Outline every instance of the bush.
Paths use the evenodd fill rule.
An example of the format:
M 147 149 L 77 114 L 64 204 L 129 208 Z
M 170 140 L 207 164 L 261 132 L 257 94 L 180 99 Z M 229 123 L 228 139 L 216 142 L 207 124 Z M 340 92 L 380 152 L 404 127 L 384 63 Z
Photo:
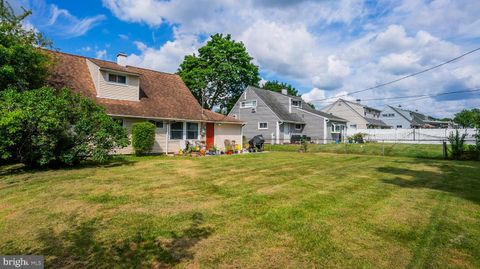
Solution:
M 462 156 L 464 152 L 464 145 L 466 134 L 464 134 L 460 135 L 459 131 L 455 129 L 455 134 L 451 132 L 448 139 L 450 143 L 451 147 L 451 157 L 456 160 L 460 159 Z
M 300 141 L 300 151 L 307 152 L 308 148 L 308 141 L 306 139 L 302 138 Z
M 47 87 L 23 92 L 12 90 L 0 92 L 0 149 L 0 158 L 5 160 L 12 159 L 31 167 L 36 166 L 51 166 L 72 165 L 90 157 L 95 161 L 104 161 L 110 157 L 110 152 L 115 148 L 128 146 L 128 139 L 126 130 L 115 122 L 105 113 L 104 109 L 93 102 L 77 94 L 72 94 L 68 89 L 58 90 Z
M 136 155 L 141 156 L 139 155 L 144 155 L 151 152 L 154 144 L 155 138 L 155 125 L 149 122 L 141 122 L 133 124 L 132 129 L 132 145 L 134 149 Z
M 351 144 L 353 142 L 358 143 L 364 143 L 364 137 L 368 134 L 364 133 L 357 133 L 347 138 Z

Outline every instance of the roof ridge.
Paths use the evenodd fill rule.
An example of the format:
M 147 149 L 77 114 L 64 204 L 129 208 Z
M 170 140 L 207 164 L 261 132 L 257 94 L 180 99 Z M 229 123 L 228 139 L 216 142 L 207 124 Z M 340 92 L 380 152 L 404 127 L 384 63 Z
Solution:
M 51 52 L 56 53 L 67 55 L 80 58 L 108 63 L 117 65 L 120 67 L 124 67 L 119 65 L 116 62 L 107 60 L 99 59 L 91 57 L 75 54 L 61 51 L 57 50 L 53 50 L 42 48 L 40 48 L 40 49 Z M 179 76 L 179 75 L 174 73 L 170 73 L 162 71 L 151 69 L 146 68 L 137 66 L 129 65 L 124 66 L 126 67 L 130 67 L 145 70 L 163 74 L 171 75 L 175 76 Z
M 278 94 L 282 96 L 290 97 L 299 98 L 306 102 L 301 96 L 295 96 L 287 94 L 288 95 L 283 94 L 279 92 L 274 91 L 262 88 L 261 88 L 254 86 L 249 85 L 248 87 L 251 87 L 257 90 L 260 90 L 269 92 L 274 94 Z

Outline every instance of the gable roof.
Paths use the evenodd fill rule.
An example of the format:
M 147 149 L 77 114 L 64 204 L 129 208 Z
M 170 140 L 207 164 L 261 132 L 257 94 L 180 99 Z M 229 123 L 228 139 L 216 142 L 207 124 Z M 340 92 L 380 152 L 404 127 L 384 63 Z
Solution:
M 213 122 L 227 122 L 240 124 L 243 122 L 234 118 L 203 109 L 179 76 L 175 74 L 171 74 L 137 67 L 129 66 L 124 67 L 112 62 L 95 59 L 53 51 L 46 50 L 53 55 L 54 63 L 55 63 L 48 84 L 57 88 L 61 88 L 66 87 L 91 99 L 106 109 L 106 112 L 110 115 L 165 119 L 187 120 Z M 87 64 L 87 60 L 104 69 L 122 72 L 139 76 L 140 78 L 140 101 L 117 100 L 97 97 L 97 93 L 89 70 Z
M 410 125 L 418 126 L 422 126 L 426 124 L 424 120 L 428 118 L 429 117 L 422 114 L 408 110 L 392 107 L 394 106 L 388 106 L 395 111 L 410 122 L 412 124 Z M 404 116 L 405 113 L 412 117 L 410 119 Z
M 348 122 L 347 120 L 333 115 L 333 114 L 328 113 L 317 110 L 312 108 L 308 106 L 304 106 L 306 107 L 302 107 L 301 109 L 315 114 L 329 119 L 329 120 L 334 121 Z
M 251 90 L 255 92 L 262 100 L 282 121 L 298 123 L 304 123 L 303 119 L 299 115 L 295 113 L 290 113 L 287 108 L 277 101 L 275 95 L 279 94 L 285 97 L 289 97 L 269 90 L 260 89 L 252 86 L 248 86 L 246 90 Z M 297 97 L 295 99 L 301 100 L 301 98 Z
M 338 102 L 343 102 L 352 110 L 366 121 L 368 125 L 371 125 L 383 127 L 391 127 L 382 121 L 382 120 L 370 118 L 365 116 L 361 114 L 351 106 L 352 104 L 361 106 L 365 108 L 367 108 L 381 112 L 380 110 L 357 103 L 352 102 L 344 99 L 339 98 L 338 100 L 334 102 L 331 106 L 332 106 Z
M 374 110 L 380 112 L 381 112 L 381 110 L 368 106 L 364 105 L 360 103 L 350 101 L 345 99 L 339 98 L 337 101 L 341 100 L 342 101 L 346 103 L 347 103 L 360 106 L 367 109 Z

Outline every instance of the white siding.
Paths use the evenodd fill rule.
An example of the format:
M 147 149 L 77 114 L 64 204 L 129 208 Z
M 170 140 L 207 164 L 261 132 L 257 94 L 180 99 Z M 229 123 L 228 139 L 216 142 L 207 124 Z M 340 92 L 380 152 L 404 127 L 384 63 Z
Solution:
M 139 87 L 139 77 L 136 76 L 126 75 L 127 79 L 127 83 L 125 85 L 121 84 L 114 83 L 108 82 L 108 72 L 100 70 L 100 74 L 97 92 L 97 96 L 101 98 L 115 99 L 120 100 L 139 101 L 139 96 L 140 92 Z M 118 73 L 118 74 L 125 75 L 125 74 Z
M 165 151 L 166 141 L 166 125 L 164 122 L 164 128 L 156 128 L 155 140 L 154 145 L 152 151 L 154 153 L 162 153 Z M 147 119 L 124 118 L 124 127 L 128 129 L 129 137 L 130 141 L 131 141 L 131 137 L 132 125 L 137 122 L 147 121 L 145 120 Z M 133 154 L 134 152 L 132 146 L 130 142 L 130 145 L 122 149 L 120 149 L 116 150 L 117 153 L 122 154 Z
M 224 141 L 227 139 L 231 141 L 235 141 L 236 144 L 238 144 L 242 145 L 242 125 L 238 124 L 226 124 L 222 123 L 224 124 L 215 124 L 214 135 L 214 142 L 216 147 L 221 150 L 225 150 L 225 146 Z

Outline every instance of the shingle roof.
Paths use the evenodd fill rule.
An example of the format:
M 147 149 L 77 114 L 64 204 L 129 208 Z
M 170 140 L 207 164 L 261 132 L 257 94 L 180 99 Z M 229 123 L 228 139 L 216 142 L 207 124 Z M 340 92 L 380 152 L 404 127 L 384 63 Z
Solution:
M 287 109 L 275 99 L 275 94 L 281 94 L 268 90 L 261 89 L 251 86 L 250 85 L 247 89 L 254 91 L 271 110 L 283 121 L 300 123 L 304 123 L 303 119 L 299 115 L 295 113 L 289 113 L 288 109 Z
M 165 73 L 147 69 L 130 66 L 124 67 L 111 62 L 74 55 L 51 51 L 47 51 L 52 54 L 55 62 L 52 74 L 49 79 L 48 83 L 52 86 L 59 88 L 68 87 L 73 91 L 81 94 L 93 100 L 97 103 L 105 108 L 108 114 L 137 117 L 173 119 L 204 121 L 216 121 L 236 123 L 241 124 L 242 122 L 234 118 L 226 116 L 210 111 L 206 111 L 202 114 L 202 108 L 179 76 L 175 74 Z M 102 68 L 140 75 L 140 85 L 141 97 L 139 101 L 132 101 L 108 99 L 98 97 L 87 64 L 87 59 Z
M 328 113 L 326 113 L 306 106 L 301 108 L 304 110 L 318 115 L 330 119 L 328 120 L 337 121 L 346 122 L 348 121 L 344 119 L 333 115 Z
M 388 125 L 381 120 L 377 119 L 367 118 L 369 117 L 364 117 L 364 118 L 368 123 L 368 124 L 372 125 L 379 126 L 389 127 L 389 125 Z
M 369 108 L 367 109 L 374 110 L 380 112 L 381 112 L 381 110 L 368 106 L 364 105 L 360 103 L 353 102 L 345 99 L 340 98 L 339 100 L 341 100 L 347 103 L 348 103 L 361 106 L 364 108 Z

